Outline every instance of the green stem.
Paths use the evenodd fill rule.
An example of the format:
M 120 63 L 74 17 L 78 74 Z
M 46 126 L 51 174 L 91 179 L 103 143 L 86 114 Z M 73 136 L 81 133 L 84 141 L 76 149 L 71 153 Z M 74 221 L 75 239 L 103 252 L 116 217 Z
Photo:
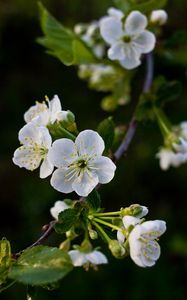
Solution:
M 110 242 L 111 239 L 109 237 L 100 225 L 98 224 L 93 220 L 92 219 L 92 224 L 97 228 L 106 240 L 108 242 Z
M 157 118 L 158 123 L 162 134 L 164 138 L 167 138 L 170 134 L 171 136 L 172 131 L 172 127 L 170 123 L 170 122 L 165 114 L 162 109 L 154 107 L 154 112 Z
M 92 215 L 94 216 L 102 217 L 105 216 L 111 216 L 120 215 L 121 211 L 116 211 L 118 212 L 112 212 L 100 213 L 96 213 Z
M 119 231 L 117 230 L 121 230 L 121 228 L 117 226 L 107 222 L 98 218 L 94 218 L 94 221 L 98 223 L 100 223 L 113 229 Z

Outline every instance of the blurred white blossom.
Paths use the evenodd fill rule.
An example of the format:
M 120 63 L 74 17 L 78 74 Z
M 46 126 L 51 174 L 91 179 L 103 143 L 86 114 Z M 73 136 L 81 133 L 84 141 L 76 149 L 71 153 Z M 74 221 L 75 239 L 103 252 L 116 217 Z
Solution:
M 100 33 L 103 38 L 110 46 L 108 51 L 108 55 L 109 59 L 114 60 L 119 60 L 119 62 L 123 67 L 127 69 L 131 69 L 135 68 L 141 64 L 140 58 L 142 54 L 149 53 L 154 49 L 156 40 L 154 35 L 152 32 L 145 30 L 148 24 L 147 17 L 138 11 L 132 11 L 126 18 L 124 22 L 125 17 L 121 11 L 113 9 L 108 9 L 109 16 L 103 17 L 100 21 Z
M 152 12 L 150 18 L 150 20 L 151 22 L 159 25 L 163 25 L 167 22 L 168 16 L 167 12 L 164 10 L 155 10 L 153 11 Z
M 161 169 L 166 170 L 171 166 L 176 167 L 180 166 L 182 164 L 187 162 L 187 122 L 183 122 L 177 126 L 172 127 L 172 132 L 171 134 L 172 138 L 170 142 L 169 138 L 165 140 L 165 144 L 163 147 L 162 146 L 156 156 L 160 159 L 160 165 Z
M 50 210 L 50 212 L 53 218 L 56 218 L 54 219 L 58 220 L 58 217 L 59 213 L 60 213 L 65 210 L 71 207 L 69 206 L 71 205 L 66 204 L 66 202 L 64 201 L 59 201 L 61 200 L 57 201 L 56 201 L 54 205 Z
M 86 264 L 98 265 L 101 264 L 107 264 L 108 262 L 107 258 L 102 252 L 95 250 L 93 250 L 89 252 L 82 252 L 79 250 L 72 250 L 67 253 L 70 255 L 73 265 L 76 267 L 82 266 Z

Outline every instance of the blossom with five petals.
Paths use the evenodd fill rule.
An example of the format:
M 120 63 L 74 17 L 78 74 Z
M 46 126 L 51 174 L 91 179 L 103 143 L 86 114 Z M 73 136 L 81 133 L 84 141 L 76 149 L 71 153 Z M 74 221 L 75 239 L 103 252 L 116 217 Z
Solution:
M 55 121 L 59 121 L 66 120 L 68 117 L 69 111 L 63 111 L 61 105 L 59 98 L 56 94 L 50 102 L 46 96 L 47 105 L 45 101 L 42 103 L 36 102 L 35 106 L 30 107 L 28 111 L 24 114 L 24 119 L 26 123 L 28 123 L 34 120 L 36 120 L 38 125 L 40 125 L 47 126 L 47 125 L 55 123 Z
M 48 158 L 48 152 L 50 148 L 52 143 L 52 139 L 47 128 L 43 126 L 38 127 L 35 122 L 30 122 L 23 127 L 19 132 L 19 140 L 22 145 L 14 153 L 13 162 L 20 167 L 23 167 L 29 170 L 34 170 L 40 166 L 40 178 L 45 178 L 52 173 L 54 167 L 51 163 Z
M 98 183 L 104 184 L 110 182 L 113 178 L 116 167 L 110 158 L 102 156 L 104 149 L 104 142 L 100 135 L 96 132 L 91 130 L 84 130 L 79 134 L 74 142 L 70 140 L 65 138 L 57 140 L 53 143 L 52 147 L 49 152 L 49 158 L 52 164 L 58 168 L 53 174 L 51 178 L 51 185 L 57 190 L 64 193 L 69 193 L 75 191 L 78 195 L 83 196 L 87 196 L 94 188 Z
M 132 259 L 138 266 L 143 267 L 150 267 L 154 265 L 160 256 L 160 247 L 157 241 L 156 241 L 166 230 L 166 224 L 164 221 L 158 220 L 154 220 L 156 221 L 147 221 L 141 224 L 136 225 L 132 231 L 130 233 L 128 241 L 129 241 L 130 253 L 130 255 Z
M 108 55 L 109 59 L 114 60 L 119 60 L 119 62 L 124 68 L 129 69 L 133 69 L 141 64 L 140 58 L 142 54 L 149 53 L 154 49 L 156 40 L 155 36 L 151 31 L 145 30 L 148 24 L 147 17 L 138 11 L 132 11 L 126 18 L 124 22 L 125 17 L 121 11 L 114 9 L 108 9 L 109 16 L 103 17 L 100 22 L 100 33 L 103 38 L 110 46 L 108 51 Z
M 72 250 L 67 253 L 70 255 L 73 265 L 76 267 L 82 266 L 86 264 L 98 265 L 101 264 L 107 264 L 108 262 L 107 258 L 106 257 L 102 252 L 95 250 L 94 250 L 87 252 L 82 252 L 79 250 Z

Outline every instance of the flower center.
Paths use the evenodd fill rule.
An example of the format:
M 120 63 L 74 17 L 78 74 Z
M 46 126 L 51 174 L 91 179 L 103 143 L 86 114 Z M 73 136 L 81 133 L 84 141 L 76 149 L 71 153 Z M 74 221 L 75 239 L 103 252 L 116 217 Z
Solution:
M 130 43 L 131 41 L 131 37 L 127 35 L 123 36 L 123 41 L 126 43 Z
M 79 160 L 77 163 L 77 167 L 82 168 L 82 169 L 86 167 L 87 166 L 87 162 L 84 160 Z

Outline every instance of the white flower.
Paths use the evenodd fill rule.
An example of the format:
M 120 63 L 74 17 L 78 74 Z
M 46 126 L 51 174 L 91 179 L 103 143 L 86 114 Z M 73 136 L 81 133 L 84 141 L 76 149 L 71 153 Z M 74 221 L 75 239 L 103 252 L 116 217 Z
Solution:
M 50 148 L 52 143 L 52 139 L 47 128 L 43 127 L 44 126 L 39 127 L 33 122 L 32 122 L 25 125 L 19 132 L 19 140 L 23 145 L 18 148 L 14 153 L 13 162 L 20 167 L 23 167 L 29 170 L 34 170 L 40 166 L 40 178 L 44 178 L 48 176 L 52 173 L 54 167 L 51 163 L 48 158 L 48 151 Z
M 61 105 L 59 98 L 56 94 L 50 102 L 46 97 L 47 105 L 45 102 L 41 103 L 37 102 L 34 106 L 30 107 L 28 111 L 24 114 L 24 119 L 26 123 L 28 123 L 34 120 L 38 122 L 36 124 L 46 126 L 50 124 L 52 124 L 56 121 L 66 120 L 68 117 L 69 111 L 63 111 Z
M 156 261 L 160 256 L 160 247 L 157 241 L 156 240 L 165 232 L 166 228 L 166 224 L 164 221 L 156 220 L 154 221 L 147 221 L 141 224 L 136 225 L 129 235 L 129 239 L 130 255 L 132 259 L 138 266 L 143 267 L 150 267 L 154 265 L 155 265 Z
M 163 25 L 167 22 L 168 16 L 167 12 L 164 10 L 156 10 L 152 11 L 150 18 L 150 21 L 153 23 L 155 23 L 159 25 Z
M 69 193 L 75 191 L 78 195 L 83 196 L 87 196 L 94 188 L 98 183 L 104 184 L 110 182 L 113 178 L 116 167 L 109 157 L 102 156 L 104 149 L 104 141 L 97 132 L 90 130 L 85 130 L 79 134 L 74 142 L 66 138 L 60 139 L 54 142 L 49 152 L 49 157 L 51 162 L 58 168 L 53 174 L 51 180 L 51 185 L 57 190 L 64 193 Z
M 78 250 L 72 250 L 67 253 L 70 255 L 73 265 L 76 267 L 82 266 L 88 263 L 93 264 L 91 265 L 107 264 L 108 262 L 107 258 L 106 257 L 102 252 L 95 250 L 88 252 L 82 252 Z
M 63 201 L 56 201 L 54 205 L 50 210 L 50 212 L 54 219 L 55 218 L 57 221 L 58 219 L 58 217 L 59 213 L 60 213 L 65 210 L 71 207 L 65 203 L 67 202 Z
M 166 144 L 163 148 L 162 146 L 160 150 L 157 154 L 156 157 L 160 159 L 160 165 L 161 169 L 166 170 L 171 166 L 176 167 L 180 166 L 182 164 L 187 162 L 187 122 L 183 122 L 177 126 L 174 126 L 172 130 L 173 130 L 172 133 L 174 137 L 174 141 L 172 141 L 168 146 L 168 142 L 166 140 Z
M 118 60 L 123 67 L 127 69 L 132 69 L 136 67 L 141 64 L 140 58 L 142 53 L 149 53 L 154 49 L 156 40 L 154 34 L 149 31 L 145 30 L 148 22 L 146 16 L 142 14 L 138 11 L 134 11 L 129 14 L 126 19 L 124 24 L 123 19 L 125 18 L 119 12 L 115 14 L 109 10 L 109 16 L 102 18 L 100 22 L 100 31 L 101 35 L 106 42 L 110 45 L 108 52 L 109 59 L 114 60 Z

